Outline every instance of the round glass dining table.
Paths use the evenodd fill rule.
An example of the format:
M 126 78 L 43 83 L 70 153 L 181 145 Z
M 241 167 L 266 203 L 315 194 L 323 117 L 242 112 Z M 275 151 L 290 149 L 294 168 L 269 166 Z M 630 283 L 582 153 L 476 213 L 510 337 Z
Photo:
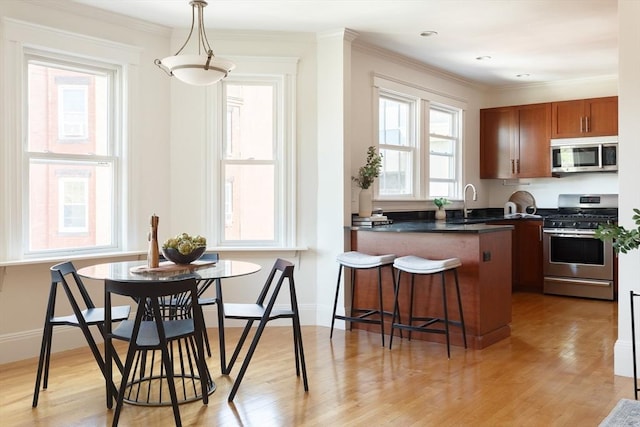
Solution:
M 146 261 L 129 261 L 105 263 L 88 266 L 78 270 L 78 275 L 85 278 L 100 280 L 112 280 L 132 282 L 155 281 L 169 281 L 190 278 L 195 278 L 198 282 L 198 296 L 200 296 L 214 283 L 216 290 L 215 301 L 217 309 L 220 359 L 222 374 L 228 375 L 229 371 L 226 362 L 222 284 L 222 279 L 237 277 L 253 274 L 261 270 L 261 266 L 257 264 L 243 261 L 219 259 L 215 261 L 208 261 L 204 259 L 188 265 L 177 265 L 167 261 L 161 262 L 159 268 L 149 269 Z M 215 384 L 211 381 L 210 393 L 215 390 Z

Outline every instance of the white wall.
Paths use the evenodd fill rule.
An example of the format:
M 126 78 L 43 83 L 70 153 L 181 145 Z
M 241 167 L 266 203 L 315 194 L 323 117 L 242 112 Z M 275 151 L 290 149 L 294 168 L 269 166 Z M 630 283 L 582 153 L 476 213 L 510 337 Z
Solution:
M 640 208 L 640 191 L 638 187 L 640 180 L 640 170 L 637 163 L 640 158 L 640 145 L 639 141 L 640 129 L 640 73 L 640 56 L 637 51 L 640 44 L 640 29 L 637 19 L 640 15 L 640 2 L 633 0 L 618 0 L 619 26 L 619 112 L 620 204 L 619 208 L 621 224 L 629 229 L 637 228 L 631 219 L 633 208 Z M 632 363 L 629 291 L 640 292 L 640 249 L 629 253 L 620 255 L 619 264 L 618 339 L 615 348 L 614 372 L 618 375 L 633 376 Z M 636 322 L 640 319 L 636 313 Z

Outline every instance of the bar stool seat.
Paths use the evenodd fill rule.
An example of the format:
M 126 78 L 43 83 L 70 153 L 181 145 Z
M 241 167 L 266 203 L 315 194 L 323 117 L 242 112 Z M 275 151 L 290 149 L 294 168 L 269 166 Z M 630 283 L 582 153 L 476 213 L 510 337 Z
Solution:
M 396 258 L 396 256 L 392 254 L 380 255 L 370 255 L 354 251 L 350 251 L 341 254 L 337 256 L 337 261 L 343 266 L 356 269 L 360 268 L 365 269 L 384 266 L 385 265 L 392 264 Z
M 405 256 L 397 258 L 394 262 L 394 267 L 406 272 L 416 274 L 432 274 L 446 270 L 457 268 L 462 265 L 462 264 L 459 258 L 453 258 L 441 260 L 435 260 L 427 259 L 415 256 Z
M 440 260 L 434 260 L 410 255 L 394 259 L 394 267 L 397 271 L 397 277 L 395 285 L 395 295 L 394 310 L 389 349 L 392 345 L 394 329 L 410 331 L 409 340 L 411 336 L 411 331 L 442 334 L 446 335 L 447 354 L 450 359 L 450 336 L 449 325 L 459 326 L 462 330 L 464 345 L 467 349 L 466 333 L 458 279 L 458 268 L 463 264 L 459 258 L 452 258 Z M 414 300 L 414 289 L 415 275 L 430 275 L 439 273 L 441 276 L 442 298 L 444 318 L 419 316 L 413 316 Z M 402 271 L 411 274 L 408 324 L 402 323 L 399 316 L 398 301 Z M 445 273 L 452 270 L 455 280 L 455 284 L 460 320 L 453 320 L 449 318 L 447 298 Z M 432 327 L 441 322 L 444 326 L 444 329 Z M 414 322 L 422 322 L 415 325 Z
M 392 316 L 392 312 L 385 313 L 383 306 L 382 287 L 381 268 L 387 266 L 390 268 L 393 282 L 395 289 L 395 283 L 393 271 L 393 263 L 396 258 L 395 254 L 371 255 L 355 251 L 350 251 L 338 255 L 336 259 L 339 264 L 339 269 L 334 302 L 331 326 L 330 340 L 332 338 L 335 320 L 336 319 L 352 322 L 375 324 L 379 324 L 381 334 L 382 346 L 384 346 L 384 314 Z M 355 277 L 355 270 L 378 268 L 378 308 L 359 308 L 354 306 L 354 294 L 356 282 Z M 345 267 L 351 269 L 351 309 L 349 315 L 336 315 L 338 299 L 340 290 L 340 282 L 342 271 Z

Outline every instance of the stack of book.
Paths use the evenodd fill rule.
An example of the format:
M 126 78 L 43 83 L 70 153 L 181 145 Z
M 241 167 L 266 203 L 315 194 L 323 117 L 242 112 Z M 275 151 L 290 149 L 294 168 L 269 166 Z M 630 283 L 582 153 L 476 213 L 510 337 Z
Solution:
M 352 222 L 352 226 L 359 227 L 373 227 L 383 225 L 387 225 L 392 224 L 393 220 L 389 219 L 387 216 L 379 215 L 368 217 L 361 217 L 357 216 L 353 217 Z

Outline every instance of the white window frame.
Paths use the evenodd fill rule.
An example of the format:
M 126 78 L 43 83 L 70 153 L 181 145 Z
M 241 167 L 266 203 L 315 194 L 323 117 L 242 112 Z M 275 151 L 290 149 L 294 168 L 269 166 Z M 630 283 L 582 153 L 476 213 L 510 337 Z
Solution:
M 430 138 L 429 119 L 430 108 L 438 106 L 453 110 L 458 110 L 458 141 L 455 149 L 457 154 L 456 165 L 456 188 L 454 197 L 460 197 L 464 177 L 462 176 L 463 152 L 463 128 L 464 112 L 467 108 L 466 101 L 412 84 L 388 77 L 374 74 L 373 79 L 373 114 L 374 134 L 378 136 L 379 126 L 379 100 L 381 96 L 391 97 L 407 100 L 415 100 L 415 116 L 413 122 L 414 130 L 416 137 L 416 153 L 413 165 L 413 193 L 402 197 L 381 195 L 376 184 L 374 198 L 381 203 L 381 207 L 400 206 L 403 202 L 408 207 L 416 207 L 420 205 L 410 203 L 418 202 L 422 203 L 433 198 L 429 194 L 429 184 L 430 180 L 429 167 L 429 158 L 430 154 L 429 143 Z M 379 148 L 388 149 L 389 146 L 380 145 Z M 419 207 L 424 210 L 424 205 Z
M 0 157 L 1 175 L 6 183 L 4 192 L 0 197 L 0 229 L 5 237 L 0 245 L 0 264 L 23 261 L 37 261 L 41 259 L 71 259 L 89 254 L 119 253 L 126 250 L 128 231 L 126 189 L 127 162 L 125 147 L 129 132 L 123 124 L 130 122 L 128 104 L 137 102 L 130 88 L 131 81 L 137 80 L 137 66 L 140 62 L 141 50 L 132 46 L 58 29 L 2 17 L 2 56 L 0 77 L 3 81 L 1 101 L 3 105 L 4 138 L 0 143 Z M 110 247 L 92 247 L 75 250 L 67 248 L 58 250 L 29 252 L 28 243 L 28 179 L 27 134 L 27 101 L 26 58 L 30 55 L 52 58 L 82 67 L 110 68 L 118 77 L 114 78 L 112 110 L 108 112 L 113 119 L 111 129 L 112 151 L 109 155 L 117 157 L 117 162 L 113 164 L 114 174 L 112 189 L 114 196 L 113 228 L 114 234 Z M 110 159 L 95 155 L 90 158 L 63 158 L 59 160 L 90 164 L 103 165 Z
M 269 57 L 261 58 L 224 56 L 236 63 L 236 69 L 220 84 L 207 87 L 207 140 L 209 140 L 207 157 L 213 166 L 207 169 L 207 218 L 211 219 L 207 224 L 207 234 L 216 237 L 211 239 L 211 244 L 216 247 L 261 249 L 280 248 L 286 249 L 296 247 L 296 196 L 297 188 L 296 171 L 295 110 L 297 66 L 298 58 Z M 224 163 L 234 163 L 236 160 L 225 160 L 224 145 L 217 141 L 226 141 L 226 125 L 227 121 L 225 83 L 250 84 L 273 84 L 275 88 L 275 143 L 273 161 L 275 168 L 275 235 L 273 240 L 243 240 L 223 241 L 224 229 L 227 220 L 226 205 L 224 197 L 225 181 Z M 261 164 L 266 161 L 256 161 Z

